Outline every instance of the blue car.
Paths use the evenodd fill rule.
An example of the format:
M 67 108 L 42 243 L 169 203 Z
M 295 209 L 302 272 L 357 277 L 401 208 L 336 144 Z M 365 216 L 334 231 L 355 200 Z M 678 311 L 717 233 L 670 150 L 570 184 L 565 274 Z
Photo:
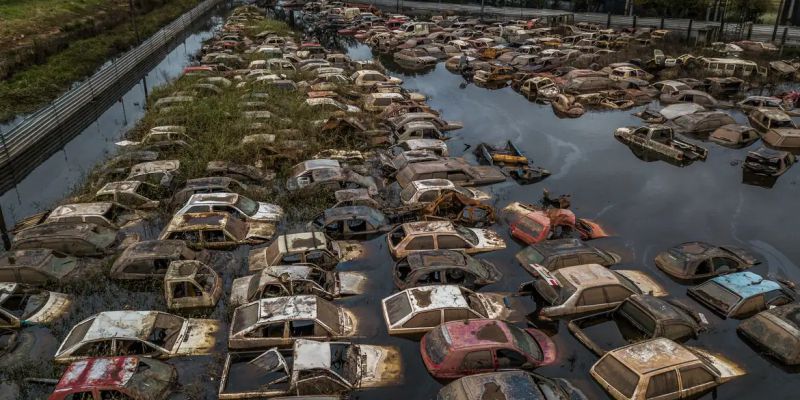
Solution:
M 797 293 L 778 282 L 769 280 L 749 271 L 745 271 L 716 277 L 688 290 L 688 295 L 723 317 L 740 319 L 749 317 L 773 306 L 778 306 L 794 302 L 797 298 Z

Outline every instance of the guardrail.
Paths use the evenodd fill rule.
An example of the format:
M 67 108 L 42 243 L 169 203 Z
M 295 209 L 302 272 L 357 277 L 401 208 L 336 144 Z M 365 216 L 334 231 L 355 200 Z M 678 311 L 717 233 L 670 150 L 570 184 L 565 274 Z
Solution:
M 63 144 L 63 140 L 51 140 L 48 144 L 47 138 L 57 131 L 83 129 L 91 120 L 76 117 L 86 112 L 87 107 L 113 88 L 130 79 L 131 73 L 137 71 L 142 63 L 160 51 L 197 19 L 223 0 L 205 0 L 154 34 L 134 49 L 115 59 L 84 81 L 38 111 L 28 116 L 17 125 L 7 132 L 0 132 L 0 188 L 4 191 L 13 185 L 37 165 L 44 156 L 43 150 L 56 150 Z M 39 150 L 36 157 L 26 156 L 34 146 Z M 19 160 L 21 165 L 14 165 Z

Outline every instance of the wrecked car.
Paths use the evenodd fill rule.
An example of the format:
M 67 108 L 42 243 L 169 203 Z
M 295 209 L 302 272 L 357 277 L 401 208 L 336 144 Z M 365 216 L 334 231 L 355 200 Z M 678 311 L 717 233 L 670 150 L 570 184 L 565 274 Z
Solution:
M 748 152 L 743 164 L 743 170 L 748 173 L 773 177 L 780 176 L 785 172 L 796 162 L 796 158 L 794 154 L 788 152 L 769 149 L 765 147 L 761 147 L 757 150 Z
M 394 144 L 404 141 L 415 139 L 427 139 L 446 140 L 447 138 L 434 124 L 428 121 L 411 121 L 393 130 L 392 138 Z
M 0 282 L 0 328 L 19 328 L 25 326 L 40 324 L 47 324 L 62 318 L 68 311 L 72 303 L 71 296 L 64 294 L 35 288 L 24 284 L 5 282 Z
M 74 362 L 68 366 L 48 400 L 72 400 L 117 399 L 146 400 L 164 398 L 173 390 L 177 380 L 176 367 L 148 357 L 130 356 L 119 356 L 117 357 L 96 357 Z
M 415 163 L 410 164 L 399 171 L 396 175 L 397 182 L 402 188 L 406 188 L 412 181 L 416 181 L 430 179 L 446 179 L 457 185 L 466 186 L 479 186 L 488 185 L 505 181 L 506 177 L 498 168 L 491 166 L 474 166 L 467 163 L 464 159 L 458 158 L 447 158 L 440 160 Z
M 275 172 L 264 168 L 259 168 L 252 165 L 246 165 L 225 161 L 209 161 L 206 167 L 206 172 L 210 175 L 222 176 L 232 178 L 236 180 L 250 184 L 260 185 L 274 180 L 275 176 Z
M 526 184 L 538 182 L 550 175 L 549 171 L 543 168 L 537 166 L 530 160 L 525 155 L 511 140 L 505 142 L 505 146 L 496 146 L 481 142 L 473 152 L 481 163 L 499 167 L 503 172 L 508 174 L 520 184 Z
M 271 298 L 263 298 L 236 308 L 233 313 L 228 342 L 228 347 L 235 350 L 290 346 L 299 338 L 327 341 L 346 338 L 355 334 L 357 321 L 351 312 L 315 295 L 297 295 Z
M 323 232 L 306 232 L 280 235 L 266 247 L 251 250 L 249 256 L 248 271 L 253 272 L 259 271 L 269 266 L 310 263 L 326 270 L 332 270 L 340 261 L 348 261 L 360 257 L 364 250 L 362 246 L 356 242 L 346 241 L 329 241 Z
M 518 370 L 510 370 L 501 372 L 485 373 L 465 376 L 450 383 L 439 390 L 436 400 L 482 400 L 496 396 L 502 399 L 560 400 L 584 400 L 588 398 L 567 380 L 559 378 L 552 379 L 530 372 Z
M 405 258 L 395 263 L 393 270 L 394 285 L 401 290 L 413 287 L 437 284 L 453 284 L 474 290 L 486 285 L 494 283 L 500 280 L 502 273 L 491 263 L 487 261 L 474 259 L 463 251 L 455 250 L 429 250 L 412 252 Z
M 705 92 L 697 90 L 682 90 L 677 92 L 672 92 L 666 93 L 662 92 L 659 99 L 662 104 L 687 103 L 694 103 L 706 107 L 717 107 L 718 101 L 709 94 Z
M 777 97 L 761 96 L 749 96 L 746 98 L 736 103 L 736 106 L 742 110 L 747 112 L 762 108 L 767 109 L 775 109 L 786 112 L 787 110 L 782 99 Z
M 340 297 L 360 294 L 366 284 L 366 276 L 360 272 L 342 271 L 327 271 L 310 264 L 268 266 L 256 274 L 234 279 L 232 286 L 229 304 L 235 306 L 265 298 L 300 295 L 316 295 L 328 300 Z
M 347 206 L 345 207 L 329 208 L 319 215 L 312 219 L 308 226 L 308 230 L 325 232 L 326 236 L 332 239 L 365 239 L 386 232 L 392 225 L 385 215 L 381 211 L 365 206 Z
M 439 131 L 446 131 L 459 129 L 463 128 L 463 123 L 452 121 L 445 121 L 436 114 L 428 112 L 410 112 L 412 113 L 407 113 L 388 119 L 389 124 L 392 129 L 396 130 L 409 123 L 416 121 L 424 121 L 429 122 L 435 126 Z
M 67 282 L 79 277 L 82 273 L 92 265 L 88 260 L 67 255 L 48 249 L 32 249 L 26 250 L 11 251 L 0 256 L 0 282 L 13 282 L 38 286 Z
M 442 193 L 438 198 L 424 207 L 420 212 L 423 218 L 428 221 L 445 220 L 469 227 L 483 227 L 492 225 L 495 221 L 495 211 L 493 207 L 489 205 L 456 192 Z
M 664 125 L 650 125 L 650 126 L 618 128 L 614 133 L 615 138 L 632 148 L 632 150 L 645 151 L 651 151 L 657 154 L 678 162 L 690 162 L 696 160 L 705 160 L 709 151 L 704 148 L 676 138 L 673 129 Z
M 723 146 L 734 148 L 741 148 L 749 146 L 760 138 L 759 134 L 750 126 L 734 124 L 730 124 L 721 126 L 713 131 L 709 137 L 709 140 Z
M 555 271 L 561 268 L 585 264 L 598 264 L 605 267 L 609 267 L 620 262 L 622 258 L 618 254 L 593 247 L 578 239 L 556 239 L 544 241 L 530 245 L 516 254 L 515 259 L 530 273 L 535 272 L 531 265 L 537 265 L 545 268 L 550 271 Z
M 159 236 L 159 240 L 183 240 L 190 246 L 198 248 L 219 249 L 231 249 L 240 245 L 264 243 L 272 238 L 277 227 L 274 222 L 243 221 L 224 212 L 206 212 L 204 213 L 193 213 L 174 216 Z
M 96 314 L 78 323 L 71 329 L 55 354 L 54 362 L 63 363 L 99 356 L 141 355 L 161 359 L 182 356 L 210 354 L 216 341 L 215 334 L 220 328 L 217 320 L 184 318 L 167 313 L 156 311 L 108 311 Z
M 51 211 L 47 211 L 30 216 L 15 225 L 12 231 L 17 232 L 41 224 L 70 223 L 89 223 L 98 226 L 116 230 L 128 226 L 141 219 L 133 211 L 117 203 L 107 202 L 96 202 L 94 203 L 78 203 L 62 205 L 57 207 Z
M 745 250 L 730 246 L 717 246 L 703 242 L 686 242 L 658 254 L 655 258 L 655 263 L 657 267 L 672 277 L 683 280 L 702 280 L 719 275 L 744 270 L 760 262 Z
M 393 154 L 397 154 L 404 151 L 414 151 L 425 150 L 430 151 L 441 157 L 447 157 L 449 150 L 445 142 L 437 139 L 411 139 L 409 140 L 400 142 L 390 148 L 390 152 Z
M 227 213 L 242 220 L 253 222 L 270 222 L 274 223 L 280 221 L 283 217 L 284 213 L 282 208 L 278 205 L 253 201 L 245 196 L 233 193 L 201 193 L 192 195 L 183 207 L 176 211 L 174 215 L 180 215 L 192 213 L 221 212 Z
M 124 237 L 115 230 L 89 223 L 48 223 L 25 229 L 15 234 L 11 250 L 49 249 L 64 254 L 76 257 L 102 257 L 113 253 L 122 242 Z
M 560 94 L 560 91 L 553 81 L 549 78 L 545 77 L 535 77 L 526 80 L 520 87 L 520 91 L 527 96 L 532 97 L 540 97 L 544 99 L 551 99 Z
M 383 299 L 382 304 L 383 315 L 389 335 L 405 335 L 414 336 L 423 334 L 446 322 L 477 318 L 502 320 L 514 323 L 526 321 L 526 315 L 529 311 L 528 305 L 521 297 L 507 294 L 486 292 L 478 293 L 456 285 L 432 285 L 407 289 Z
M 404 223 L 390 231 L 387 235 L 387 241 L 390 253 L 396 258 L 405 257 L 415 251 L 441 249 L 463 250 L 469 254 L 498 250 L 506 247 L 505 241 L 495 232 L 490 230 L 457 226 L 448 221 L 437 221 L 433 222 L 420 222 Z
M 697 337 L 699 333 L 704 328 L 699 324 L 703 317 L 692 312 L 688 308 L 648 295 L 641 295 L 637 294 L 629 297 L 613 310 L 572 320 L 568 324 L 569 331 L 582 343 L 600 357 L 608 351 L 591 338 L 609 324 L 614 324 L 617 328 L 609 330 L 614 333 L 613 343 L 607 336 L 601 336 L 604 344 L 613 344 L 612 348 L 619 347 L 644 340 L 661 337 L 680 342 Z
M 556 360 L 556 345 L 548 336 L 541 331 L 531 328 L 524 330 L 506 322 L 489 319 L 471 319 L 471 320 L 447 322 L 426 333 L 420 341 L 420 352 L 426 368 L 432 376 L 438 379 L 453 379 L 472 374 L 510 369 L 531 369 L 551 364 Z
M 535 291 L 534 295 L 543 300 L 544 305 L 539 311 L 538 317 L 545 320 L 566 317 L 574 317 L 584 314 L 613 309 L 623 301 L 632 295 L 645 293 L 660 297 L 667 295 L 665 289 L 648 275 L 640 271 L 630 270 L 620 270 L 612 271 L 596 263 L 562 268 L 552 273 L 545 268 L 536 265 L 532 266 L 536 273 L 534 281 L 522 284 L 519 291 L 523 293 Z
M 347 168 L 343 168 L 338 160 L 324 159 L 315 159 L 300 163 L 292 167 L 289 178 L 287 178 L 286 185 L 287 189 L 291 191 L 318 186 L 329 187 L 336 189 L 360 187 L 368 189 L 372 192 L 377 192 L 377 186 L 373 178 L 368 176 L 363 176 Z
M 748 120 L 753 128 L 760 132 L 763 141 L 771 146 L 779 148 L 800 148 L 800 130 L 786 113 L 775 109 L 756 109 L 748 114 Z
M 737 330 L 740 335 L 755 345 L 758 349 L 775 358 L 784 364 L 792 366 L 800 364 L 800 322 L 798 318 L 800 311 L 800 304 L 793 303 L 764 310 L 740 323 Z
M 588 240 L 606 237 L 609 236 L 600 225 L 588 219 L 577 218 L 571 210 L 560 208 L 542 208 L 534 205 L 517 202 L 513 202 L 502 210 L 507 216 L 511 235 L 529 245 L 539 243 L 546 240 L 567 237 L 577 234 L 582 240 Z
M 272 349 L 265 352 L 233 352 L 228 354 L 223 370 L 218 395 L 220 399 L 236 399 L 287 395 L 310 396 L 317 399 L 321 395 L 336 395 L 345 394 L 360 389 L 400 384 L 403 368 L 399 350 L 393 347 L 358 344 L 343 342 L 319 342 L 311 340 L 296 339 L 293 349 L 282 350 Z M 236 375 L 248 376 L 247 380 L 237 379 Z
M 175 178 L 179 175 L 180 169 L 180 162 L 177 160 L 156 160 L 158 161 L 144 162 L 131 166 L 128 176 L 123 180 L 130 181 L 138 181 L 147 182 L 155 185 L 159 185 L 166 188 L 173 188 Z
M 97 202 L 113 202 L 132 209 L 154 209 L 159 207 L 161 200 L 167 196 L 167 192 L 163 187 L 154 185 L 150 183 L 137 181 L 121 181 L 108 183 L 101 188 L 95 195 L 93 200 Z
M 657 338 L 616 349 L 607 353 L 591 367 L 590 374 L 607 393 L 616 400 L 638 400 L 662 398 L 679 399 L 692 398 L 710 392 L 720 385 L 745 374 L 743 370 L 727 359 L 702 349 L 686 347 L 666 338 Z M 683 384 L 679 387 L 678 373 Z
M 199 178 L 187 180 L 183 188 L 174 194 L 171 200 L 171 207 L 179 207 L 185 204 L 192 195 L 204 193 L 230 193 L 243 194 L 251 189 L 250 187 L 232 178 L 219 176 L 221 177 L 211 177 Z
M 197 260 L 177 260 L 170 263 L 164 278 L 164 293 L 168 310 L 189 310 L 201 308 L 210 308 L 216 305 L 222 294 L 222 279 L 214 270 L 207 265 Z
M 688 289 L 688 295 L 724 318 L 732 318 L 741 319 L 749 317 L 761 311 L 793 302 L 797 300 L 797 293 L 793 290 L 779 282 L 765 279 L 758 275 L 749 271 L 743 271 L 715 277 L 701 284 Z
M 478 189 L 461 187 L 446 179 L 424 179 L 410 182 L 408 186 L 404 187 L 400 194 L 400 199 L 404 205 L 425 204 L 433 202 L 443 194 L 448 193 L 458 193 L 468 198 L 475 200 L 488 200 L 492 197 L 487 193 Z
M 722 111 L 706 111 L 689 114 L 678 117 L 669 122 L 678 132 L 698 135 L 701 134 L 707 134 L 723 126 L 737 123 L 730 115 Z
M 210 264 L 211 254 L 204 250 L 197 251 L 188 247 L 184 241 L 178 240 L 150 240 L 135 243 L 127 247 L 114 262 L 110 269 L 109 274 L 112 279 L 141 279 L 160 278 L 164 277 L 171 262 L 182 260 L 195 260 L 205 264 Z

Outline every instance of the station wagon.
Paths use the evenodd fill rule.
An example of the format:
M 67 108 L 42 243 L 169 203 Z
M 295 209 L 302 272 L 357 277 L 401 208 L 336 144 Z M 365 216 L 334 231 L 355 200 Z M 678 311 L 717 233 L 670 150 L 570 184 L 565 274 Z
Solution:
M 224 212 L 208 212 L 204 213 L 193 213 L 174 216 L 170 222 L 160 235 L 158 240 L 182 240 L 194 248 L 229 249 L 246 244 L 256 244 L 263 243 L 271 239 L 275 232 L 276 227 L 274 223 L 247 222 L 239 220 Z
M 400 196 L 401 201 L 406 205 L 417 204 L 424 204 L 432 202 L 438 198 L 441 194 L 455 192 L 475 200 L 488 200 L 492 197 L 487 193 L 478 189 L 461 187 L 446 179 L 425 179 L 413 181 L 401 191 Z
M 800 364 L 800 317 L 800 304 L 792 303 L 762 311 L 740 323 L 737 329 L 738 333 L 744 338 L 755 345 L 758 349 L 775 358 L 785 365 L 795 366 Z
M 749 317 L 759 312 L 775 306 L 779 306 L 793 302 L 797 299 L 797 293 L 775 281 L 767 280 L 756 274 L 748 271 L 744 271 L 715 277 L 702 284 L 688 289 L 688 295 L 718 314 L 726 318 L 735 318 L 740 319 Z
M 796 148 L 800 147 L 800 130 L 786 113 L 776 109 L 756 109 L 748 114 L 748 120 L 753 128 L 760 132 L 763 141 L 772 146 L 780 148 Z
M 24 284 L 5 282 L 0 282 L 0 328 L 20 328 L 24 326 L 51 323 L 63 317 L 69 311 L 72 301 L 70 295 L 35 288 Z

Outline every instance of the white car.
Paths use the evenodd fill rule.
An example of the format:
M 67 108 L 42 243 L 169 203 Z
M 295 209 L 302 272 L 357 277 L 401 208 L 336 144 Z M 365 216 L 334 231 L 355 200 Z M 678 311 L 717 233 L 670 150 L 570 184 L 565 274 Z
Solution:
M 284 212 L 280 206 L 268 203 L 254 201 L 242 195 L 234 193 L 200 193 L 192 195 L 184 206 L 175 213 L 176 216 L 191 213 L 202 213 L 216 211 L 224 212 L 235 215 L 241 219 L 249 221 L 276 222 L 283 218 Z
M 422 203 L 429 203 L 435 200 L 443 193 L 456 192 L 474 200 L 482 201 L 491 199 L 491 195 L 483 191 L 472 188 L 467 188 L 455 185 L 452 181 L 445 179 L 425 179 L 421 180 L 413 181 L 401 191 L 400 197 L 402 202 L 407 205 Z

